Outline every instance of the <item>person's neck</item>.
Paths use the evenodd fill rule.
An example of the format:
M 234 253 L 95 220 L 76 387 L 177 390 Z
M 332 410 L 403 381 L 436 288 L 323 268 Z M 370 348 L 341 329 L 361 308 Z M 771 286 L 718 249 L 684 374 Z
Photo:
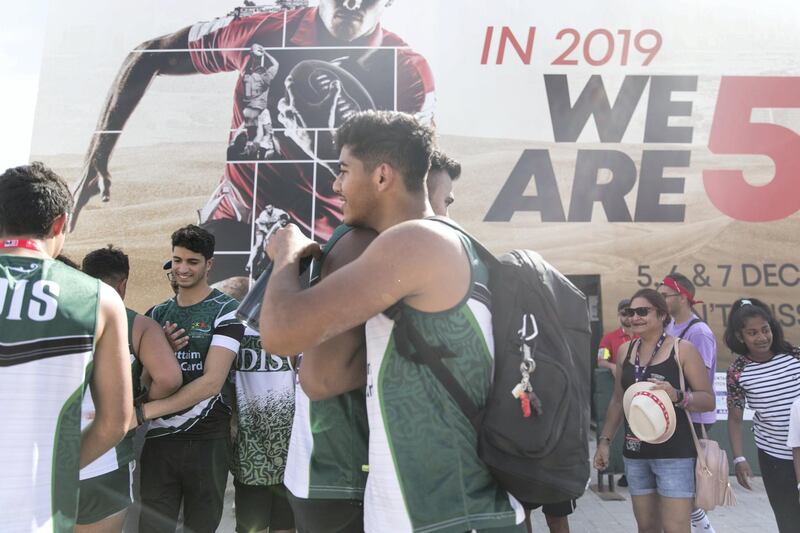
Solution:
M 180 287 L 175 299 L 180 307 L 186 307 L 197 304 L 205 299 L 212 291 L 211 287 L 206 283 L 199 283 L 192 287 L 186 288 Z
M 641 342 L 641 346 L 654 347 L 657 343 L 663 333 L 663 330 L 655 330 L 657 331 L 645 332 L 640 335 Z
M 690 320 L 693 314 L 691 308 L 687 307 L 688 308 L 682 308 L 674 315 L 672 317 L 676 325 L 677 324 L 682 324 Z
M 371 225 L 376 232 L 380 233 L 398 224 L 411 220 L 416 220 L 435 215 L 434 214 L 424 194 L 420 196 L 403 196 L 390 203 L 388 208 L 381 214 L 377 216 L 377 218 Z
M 33 249 L 21 247 L 0 248 L 0 253 L 7 255 L 11 255 L 27 257 L 44 258 L 53 258 L 59 254 L 53 239 L 44 239 L 31 236 L 7 235 L 0 235 L 0 241 L 7 241 L 11 240 L 22 241 L 26 240 L 34 242 L 38 249 Z
M 632 335 L 631 327 L 621 326 L 621 329 L 625 335 L 629 336 L 633 336 Z
M 751 360 L 757 362 L 765 362 L 770 360 L 775 354 L 771 351 L 767 354 L 755 356 L 753 354 L 749 353 L 748 353 L 747 357 Z

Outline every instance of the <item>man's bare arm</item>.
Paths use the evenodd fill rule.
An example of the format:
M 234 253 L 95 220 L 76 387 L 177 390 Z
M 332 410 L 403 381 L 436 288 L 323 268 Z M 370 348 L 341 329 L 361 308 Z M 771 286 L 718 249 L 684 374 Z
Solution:
M 323 400 L 366 385 L 366 347 L 363 323 L 330 339 L 304 352 L 299 374 L 300 383 L 306 395 L 313 400 Z M 373 230 L 355 228 L 349 231 L 335 244 L 326 257 L 321 274 L 322 279 L 358 258 L 377 235 Z
M 290 225 L 274 234 L 268 245 L 269 255 L 274 258 L 274 269 L 265 293 L 260 320 L 262 346 L 271 353 L 299 353 L 367 321 L 401 299 L 421 311 L 441 311 L 456 305 L 465 295 L 469 285 L 470 268 L 463 246 L 455 233 L 434 222 L 412 221 L 397 225 L 381 233 L 359 258 L 335 272 L 315 286 L 301 291 L 297 275 L 299 258 L 311 254 L 316 245 L 303 236 L 296 226 Z
M 79 212 L 92 196 L 101 193 L 104 201 L 109 200 L 110 190 L 110 176 L 108 165 L 112 152 L 127 121 L 147 90 L 154 77 L 158 75 L 179 75 L 192 74 L 197 72 L 187 51 L 190 27 L 186 27 L 174 33 L 144 42 L 128 55 L 108 93 L 96 127 L 97 133 L 92 138 L 85 157 L 83 175 L 74 192 L 75 204 L 70 223 L 73 230 L 77 220 Z M 169 50 L 170 48 L 184 51 L 147 53 L 148 51 Z
M 149 420 L 180 411 L 191 407 L 201 401 L 211 397 L 219 393 L 227 377 L 236 354 L 229 349 L 218 346 L 211 346 L 206 357 L 203 375 L 181 388 L 174 394 L 166 398 L 149 402 L 143 405 L 143 414 L 145 419 Z
M 159 324 L 151 318 L 141 315 L 137 315 L 135 320 L 134 329 L 134 338 L 139 340 L 136 352 L 144 368 L 147 372 L 151 380 L 148 391 L 148 398 L 152 400 L 164 398 L 175 392 L 182 384 L 182 374 L 173 350 Z
M 82 433 L 81 439 L 80 462 L 81 468 L 89 464 L 114 446 L 124 437 L 133 414 L 132 385 L 130 358 L 127 342 L 127 323 L 124 305 L 118 294 L 108 286 L 101 283 L 100 304 L 96 334 L 96 342 L 90 386 L 95 409 L 95 418 Z

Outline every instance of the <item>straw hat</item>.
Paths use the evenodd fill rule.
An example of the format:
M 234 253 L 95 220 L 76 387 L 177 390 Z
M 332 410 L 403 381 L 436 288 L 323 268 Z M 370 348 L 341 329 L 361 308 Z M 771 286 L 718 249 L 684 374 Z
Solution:
M 627 389 L 623 398 L 623 406 L 625 417 L 633 433 L 642 441 L 653 444 L 660 444 L 670 439 L 674 433 L 676 426 L 676 412 L 667 392 L 662 390 L 652 390 L 654 384 L 650 382 L 637 382 Z

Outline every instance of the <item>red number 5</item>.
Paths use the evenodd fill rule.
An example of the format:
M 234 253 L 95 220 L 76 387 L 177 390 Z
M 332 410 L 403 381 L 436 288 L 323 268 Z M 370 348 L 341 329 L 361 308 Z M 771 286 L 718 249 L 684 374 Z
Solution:
M 722 77 L 716 107 L 710 134 L 709 149 L 713 154 L 762 154 L 771 158 L 776 166 L 773 178 L 767 185 L 751 185 L 745 180 L 741 170 L 707 170 L 703 172 L 704 186 L 711 202 L 723 213 L 737 220 L 753 222 L 763 222 L 779 220 L 792 215 L 800 209 L 800 135 L 784 127 L 773 124 L 759 124 L 750 122 L 752 108 L 800 108 L 800 77 Z

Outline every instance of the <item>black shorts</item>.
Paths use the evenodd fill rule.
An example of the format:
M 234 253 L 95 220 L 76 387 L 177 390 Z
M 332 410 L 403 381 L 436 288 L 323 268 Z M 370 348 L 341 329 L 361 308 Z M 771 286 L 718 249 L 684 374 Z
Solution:
M 79 481 L 79 504 L 77 520 L 77 524 L 84 525 L 93 524 L 124 510 L 133 503 L 132 486 L 132 471 L 135 463 L 131 462 L 127 465 L 111 472 L 95 477 Z
M 244 485 L 234 479 L 236 528 L 236 533 L 248 533 L 265 530 L 289 530 L 295 527 L 294 517 L 287 498 L 287 490 L 283 484 L 263 486 Z
M 565 517 L 573 513 L 577 506 L 576 500 L 569 500 L 552 504 L 541 504 L 529 502 L 520 502 L 527 511 L 531 511 L 541 507 L 544 515 L 552 517 Z
M 287 491 L 288 498 L 294 513 L 297 533 L 363 533 L 363 502 L 359 500 L 327 499 L 310 499 L 298 498 Z

